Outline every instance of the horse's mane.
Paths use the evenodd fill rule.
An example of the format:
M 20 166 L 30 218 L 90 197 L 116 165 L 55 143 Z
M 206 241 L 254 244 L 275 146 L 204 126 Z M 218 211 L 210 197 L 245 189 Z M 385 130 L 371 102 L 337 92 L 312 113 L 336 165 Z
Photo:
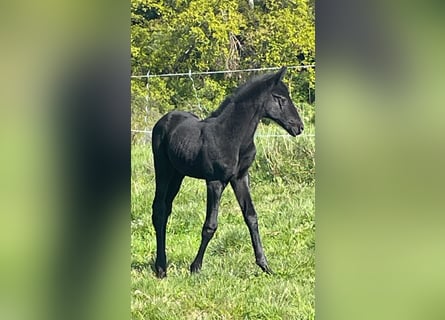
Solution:
M 238 87 L 234 93 L 225 98 L 225 99 L 217 109 L 210 114 L 210 117 L 216 117 L 222 113 L 229 104 L 233 103 L 240 102 L 246 99 L 259 94 L 264 91 L 266 87 L 267 81 L 274 76 L 273 72 L 268 74 L 262 75 L 254 77 Z

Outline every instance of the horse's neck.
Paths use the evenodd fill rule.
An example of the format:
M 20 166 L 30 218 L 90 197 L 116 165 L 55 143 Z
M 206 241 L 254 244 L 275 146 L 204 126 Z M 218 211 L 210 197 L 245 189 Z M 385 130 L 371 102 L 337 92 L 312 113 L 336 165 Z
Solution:
M 234 139 L 231 141 L 239 141 L 242 143 L 252 142 L 254 134 L 261 119 L 262 115 L 259 104 L 251 103 L 238 103 L 234 102 L 229 106 L 226 109 L 219 117 L 220 123 L 223 126 L 225 133 Z

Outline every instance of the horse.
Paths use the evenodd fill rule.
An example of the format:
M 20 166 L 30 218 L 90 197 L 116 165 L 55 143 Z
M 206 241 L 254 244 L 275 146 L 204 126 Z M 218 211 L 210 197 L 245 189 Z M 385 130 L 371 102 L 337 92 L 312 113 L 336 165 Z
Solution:
M 166 246 L 166 225 L 172 210 L 172 203 L 179 190 L 184 177 L 187 176 L 206 180 L 207 195 L 206 215 L 201 234 L 201 243 L 196 256 L 190 267 L 191 274 L 200 272 L 205 251 L 218 226 L 218 210 L 221 197 L 226 186 L 230 183 L 238 202 L 249 231 L 257 265 L 265 272 L 269 274 L 273 273 L 267 262 L 259 234 L 257 214 L 253 205 L 249 187 L 249 168 L 254 160 L 256 153 L 254 134 L 261 119 L 268 118 L 276 122 L 292 136 L 300 135 L 304 128 L 303 123 L 289 95 L 288 89 L 282 80 L 287 68 L 283 66 L 278 72 L 266 74 L 252 79 L 236 89 L 234 93 L 226 98 L 219 107 L 206 118 L 202 120 L 192 113 L 180 111 L 172 111 L 163 116 L 155 125 L 152 131 L 152 147 L 154 162 L 156 190 L 152 206 L 152 221 L 156 235 L 156 255 L 154 270 L 157 277 L 162 278 L 167 275 Z

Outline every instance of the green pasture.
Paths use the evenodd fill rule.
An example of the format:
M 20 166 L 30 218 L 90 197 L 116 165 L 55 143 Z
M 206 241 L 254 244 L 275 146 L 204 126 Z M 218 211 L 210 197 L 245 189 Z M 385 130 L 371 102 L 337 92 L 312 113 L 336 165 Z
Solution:
M 205 181 L 185 177 L 180 193 L 175 200 L 167 229 L 168 277 L 162 280 L 156 278 L 151 268 L 155 253 L 155 236 L 151 221 L 151 206 L 155 188 L 151 145 L 139 142 L 132 146 L 131 259 L 131 309 L 132 319 L 314 319 L 315 255 L 315 224 L 314 217 L 315 165 L 314 160 L 315 144 L 313 123 L 307 118 L 305 135 L 296 138 L 275 135 L 286 135 L 285 131 L 274 125 L 261 124 L 256 136 L 257 156 L 251 170 L 251 192 L 258 213 L 260 233 L 269 265 L 275 273 L 272 277 L 265 274 L 256 265 L 247 227 L 230 186 L 224 192 L 220 206 L 219 227 L 206 252 L 201 273 L 197 275 L 189 275 L 189 265 L 193 260 L 199 247 L 201 230 L 205 215 Z

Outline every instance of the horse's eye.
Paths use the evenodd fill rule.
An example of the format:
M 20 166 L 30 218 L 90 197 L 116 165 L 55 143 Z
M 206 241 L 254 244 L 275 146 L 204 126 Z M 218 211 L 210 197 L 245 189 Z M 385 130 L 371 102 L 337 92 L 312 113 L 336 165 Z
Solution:
M 272 94 L 272 95 L 275 99 L 277 101 L 281 103 L 283 103 L 285 99 L 283 96 L 275 94 Z
M 274 98 L 278 103 L 280 107 L 281 109 L 285 103 L 285 98 L 282 96 L 276 94 L 272 94 L 272 95 Z

